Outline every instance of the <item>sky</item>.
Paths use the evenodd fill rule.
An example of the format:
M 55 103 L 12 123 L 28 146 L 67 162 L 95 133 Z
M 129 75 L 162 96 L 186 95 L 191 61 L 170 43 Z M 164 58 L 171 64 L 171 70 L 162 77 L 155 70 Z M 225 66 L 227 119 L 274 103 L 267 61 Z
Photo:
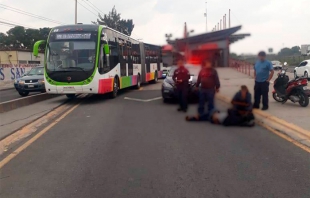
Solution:
M 310 26 L 309 22 L 310 16 L 310 0 L 199 0 L 91 0 L 78 0 L 78 22 L 86 24 L 97 19 L 97 11 L 88 5 L 92 4 L 103 13 L 108 13 L 115 6 L 123 19 L 133 19 L 135 26 L 132 36 L 137 39 L 141 39 L 145 42 L 162 45 L 166 43 L 165 33 L 171 33 L 175 39 L 183 37 L 184 23 L 186 22 L 189 30 L 194 30 L 193 35 L 205 33 L 207 31 L 211 31 L 216 24 L 222 19 L 224 14 L 228 14 L 228 10 L 231 9 L 231 27 L 235 26 L 242 25 L 242 29 L 237 33 L 250 33 L 252 36 L 231 45 L 231 51 L 236 53 L 255 54 L 261 50 L 266 50 L 272 47 L 276 53 L 283 47 L 290 47 L 305 44 L 310 44 Z M 74 24 L 74 13 L 75 0 L 0 0 L 0 21 L 5 21 L 11 23 L 17 23 L 32 28 L 53 27 L 58 25 L 58 24 L 42 20 L 7 10 L 2 8 L 3 4 L 21 10 L 55 20 L 65 24 Z M 0 32 L 5 32 L 11 27 L 0 24 Z M 204 15 L 207 9 L 207 21 Z

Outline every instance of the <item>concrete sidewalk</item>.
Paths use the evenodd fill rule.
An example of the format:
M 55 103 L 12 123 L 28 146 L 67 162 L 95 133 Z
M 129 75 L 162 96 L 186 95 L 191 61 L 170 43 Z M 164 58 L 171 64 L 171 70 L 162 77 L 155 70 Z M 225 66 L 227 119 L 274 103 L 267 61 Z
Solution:
M 269 100 L 269 109 L 266 113 L 270 114 L 287 122 L 293 124 L 306 130 L 310 130 L 310 106 L 305 108 L 298 105 L 300 104 L 295 104 L 289 101 L 284 104 L 279 103 L 274 100 L 272 96 L 273 84 L 270 85 Z M 231 99 L 238 90 L 240 90 L 240 85 L 244 85 L 248 86 L 253 98 L 254 96 L 254 79 L 248 75 L 241 73 L 234 69 L 230 68 L 218 68 L 217 70 L 220 78 L 221 84 L 220 94 L 226 97 Z

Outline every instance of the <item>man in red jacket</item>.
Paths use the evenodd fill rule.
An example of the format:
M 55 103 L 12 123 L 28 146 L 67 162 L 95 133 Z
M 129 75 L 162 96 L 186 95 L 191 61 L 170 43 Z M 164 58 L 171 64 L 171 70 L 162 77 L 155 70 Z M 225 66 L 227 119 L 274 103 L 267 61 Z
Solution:
M 175 82 L 177 94 L 179 100 L 179 104 L 180 106 L 178 109 L 178 111 L 182 111 L 186 112 L 187 110 L 188 103 L 187 100 L 189 88 L 189 84 L 190 74 L 188 70 L 184 67 L 184 63 L 183 59 L 179 59 L 177 63 L 178 67 L 174 72 L 173 77 L 173 81 Z
M 214 102 L 215 92 L 219 92 L 220 84 L 220 83 L 217 71 L 212 67 L 211 61 L 207 60 L 202 63 L 202 68 L 199 74 L 198 79 L 196 85 L 197 88 L 200 88 L 199 93 L 199 104 L 198 111 L 199 115 L 203 115 L 204 113 L 205 103 L 208 102 L 208 112 L 209 112 L 214 109 Z

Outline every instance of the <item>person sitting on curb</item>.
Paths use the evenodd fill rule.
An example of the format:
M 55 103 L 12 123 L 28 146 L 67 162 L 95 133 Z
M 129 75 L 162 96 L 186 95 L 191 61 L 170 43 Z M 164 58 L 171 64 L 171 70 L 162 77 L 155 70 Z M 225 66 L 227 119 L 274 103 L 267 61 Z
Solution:
M 242 87 L 241 85 L 241 90 L 236 93 L 231 103 L 233 104 L 233 108 L 229 109 L 225 112 L 221 112 L 218 110 L 214 109 L 205 114 L 189 117 L 188 115 L 186 118 L 187 121 L 209 121 L 214 124 L 221 124 L 225 126 L 247 126 L 251 127 L 255 125 L 254 120 L 254 116 L 252 112 L 252 108 L 251 95 L 248 91 L 247 87 L 244 84 Z
M 252 113 L 253 106 L 252 103 L 252 97 L 249 91 L 248 90 L 247 86 L 243 85 L 242 85 L 239 92 L 236 93 L 231 102 L 232 106 L 233 104 L 233 109 L 237 111 L 240 115 L 245 115 L 251 113 Z

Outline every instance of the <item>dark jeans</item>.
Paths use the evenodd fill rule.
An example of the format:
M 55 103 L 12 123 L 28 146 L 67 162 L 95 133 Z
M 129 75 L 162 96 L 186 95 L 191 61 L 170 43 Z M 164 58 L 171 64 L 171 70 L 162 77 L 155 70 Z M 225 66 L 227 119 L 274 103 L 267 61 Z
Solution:
M 177 94 L 179 102 L 180 108 L 184 110 L 187 110 L 188 104 L 188 89 L 185 85 L 183 88 L 179 88 L 175 91 L 177 91 Z
M 259 108 L 261 100 L 261 96 L 262 97 L 262 101 L 264 109 L 269 107 L 268 102 L 269 84 L 271 83 L 267 82 L 255 82 L 254 91 L 254 108 Z
M 205 107 L 205 103 L 208 102 L 208 112 L 209 112 L 214 109 L 214 104 L 215 90 L 213 89 L 200 89 L 199 96 L 199 102 L 198 111 L 199 115 L 203 115 L 205 112 L 204 113 Z

